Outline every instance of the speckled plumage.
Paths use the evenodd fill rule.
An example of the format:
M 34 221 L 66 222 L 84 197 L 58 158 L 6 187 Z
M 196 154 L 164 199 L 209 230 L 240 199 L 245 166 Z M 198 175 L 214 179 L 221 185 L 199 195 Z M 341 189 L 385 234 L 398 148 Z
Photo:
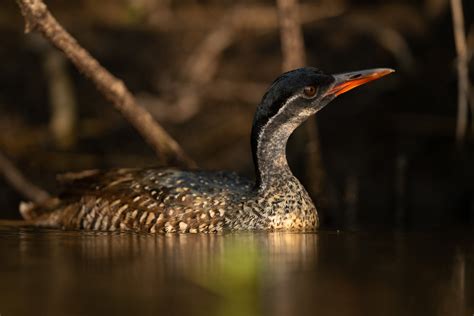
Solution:
M 314 207 L 306 192 L 300 192 L 301 186 L 295 178 L 280 182 L 280 189 L 273 193 L 266 191 L 260 195 L 253 190 L 254 183 L 233 173 L 227 172 L 185 171 L 173 169 L 119 169 L 106 172 L 92 171 L 85 176 L 71 174 L 61 181 L 70 188 L 68 193 L 55 200 L 48 208 L 53 210 L 37 215 L 36 223 L 45 226 L 57 226 L 67 229 L 77 229 L 111 231 L 124 230 L 156 233 L 183 232 L 217 232 L 225 229 L 232 230 L 272 229 L 313 230 L 317 223 L 317 218 Z M 306 209 L 307 221 L 299 220 Z M 288 192 L 297 192 L 289 197 Z
M 38 225 L 74 229 L 109 231 L 132 231 L 154 233 L 206 233 L 224 231 L 259 230 L 311 231 L 316 229 L 319 223 L 316 209 L 307 192 L 288 167 L 285 150 L 288 138 L 299 125 L 322 108 L 339 94 L 349 90 L 356 86 L 386 74 L 389 70 L 381 69 L 336 75 L 326 75 L 314 68 L 301 68 L 282 75 L 273 82 L 257 109 L 253 123 L 251 141 L 257 180 L 252 181 L 230 172 L 190 171 L 169 168 L 121 169 L 107 171 L 88 171 L 63 175 L 59 179 L 63 187 L 63 194 L 40 205 L 25 202 L 19 207 L 24 218 L 31 220 Z

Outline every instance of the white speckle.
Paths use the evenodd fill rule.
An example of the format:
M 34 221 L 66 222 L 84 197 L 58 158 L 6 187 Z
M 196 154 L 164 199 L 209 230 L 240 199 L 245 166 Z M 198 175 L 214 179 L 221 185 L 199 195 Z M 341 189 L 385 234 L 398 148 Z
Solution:
M 148 209 L 150 209 L 154 208 L 158 205 L 156 204 L 158 203 L 154 202 L 147 206 Z
M 120 216 L 123 212 L 124 211 L 128 208 L 128 205 L 126 204 L 117 210 L 113 217 L 111 226 L 113 226 L 115 227 Z
M 136 202 L 140 200 L 141 198 L 141 196 L 136 196 L 133 200 L 133 202 Z
M 145 221 L 145 217 L 146 218 L 148 214 L 147 212 L 143 212 L 143 213 L 139 219 L 139 223 L 141 224 Z
M 128 208 L 128 204 L 124 204 L 123 206 L 118 209 L 117 213 L 120 213 Z
M 142 207 L 143 207 L 151 200 L 149 198 L 145 198 L 142 202 L 140 202 L 139 206 Z
M 179 225 L 180 232 L 181 231 L 185 232 L 188 226 L 188 224 L 183 222 L 180 222 Z
M 119 199 L 115 200 L 110 204 L 110 207 L 112 207 L 116 206 L 121 203 L 121 200 Z
M 103 217 L 103 215 L 99 212 L 95 223 L 93 229 L 95 230 L 99 230 L 99 228 L 100 228 Z
M 148 212 L 148 216 L 146 220 L 146 225 L 149 225 L 154 218 L 155 218 L 155 214 L 150 212 L 149 214 Z

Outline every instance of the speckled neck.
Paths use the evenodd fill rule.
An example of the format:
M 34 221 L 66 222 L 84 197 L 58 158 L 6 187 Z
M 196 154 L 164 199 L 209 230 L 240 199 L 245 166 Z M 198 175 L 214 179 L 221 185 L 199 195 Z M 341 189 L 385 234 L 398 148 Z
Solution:
M 268 119 L 264 124 L 259 126 L 254 123 L 252 131 L 252 147 L 255 167 L 256 171 L 257 185 L 259 191 L 265 190 L 266 188 L 271 187 L 272 183 L 276 180 L 280 181 L 285 178 L 294 178 L 294 177 L 288 165 L 286 155 L 286 147 L 288 139 L 295 129 L 306 120 L 310 113 L 295 113 L 289 109 L 286 105 L 294 100 L 289 99 L 286 102 L 275 115 Z

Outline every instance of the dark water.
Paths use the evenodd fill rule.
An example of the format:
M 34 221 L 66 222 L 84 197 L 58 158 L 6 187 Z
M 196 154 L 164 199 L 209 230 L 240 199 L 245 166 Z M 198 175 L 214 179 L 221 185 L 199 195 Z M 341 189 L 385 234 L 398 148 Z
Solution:
M 161 236 L 126 234 L 68 232 L 20 227 L 0 223 L 0 312 L 2 316 L 21 315 L 280 315 L 474 315 L 474 234 L 468 233 L 351 233 L 321 232 L 315 234 L 257 233 L 214 235 L 179 235 Z

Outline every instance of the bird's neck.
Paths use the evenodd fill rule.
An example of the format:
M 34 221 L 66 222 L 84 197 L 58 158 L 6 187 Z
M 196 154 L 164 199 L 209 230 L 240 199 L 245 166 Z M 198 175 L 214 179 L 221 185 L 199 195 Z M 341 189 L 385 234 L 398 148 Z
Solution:
M 305 115 L 298 115 L 281 113 L 269 119 L 263 126 L 254 126 L 252 130 L 252 147 L 255 167 L 256 171 L 257 185 L 259 191 L 272 187 L 273 184 L 279 182 L 283 179 L 295 179 L 288 165 L 286 155 L 286 147 L 288 139 L 295 129 L 306 119 Z

